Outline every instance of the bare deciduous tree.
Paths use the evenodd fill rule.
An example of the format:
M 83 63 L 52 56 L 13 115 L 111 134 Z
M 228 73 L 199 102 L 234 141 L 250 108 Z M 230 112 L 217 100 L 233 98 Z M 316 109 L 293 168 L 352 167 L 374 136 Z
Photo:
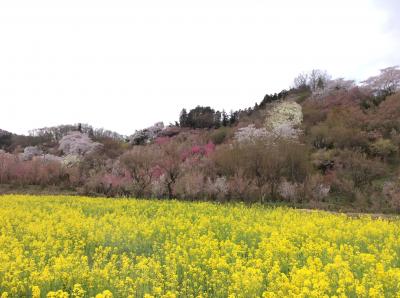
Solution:
M 129 151 L 123 154 L 120 158 L 120 160 L 123 166 L 129 173 L 133 181 L 133 189 L 136 196 L 141 197 L 145 195 L 148 188 L 152 182 L 153 178 L 153 173 L 154 161 L 156 158 L 155 152 L 149 147 L 139 146 L 135 146 Z
M 315 91 L 324 89 L 326 87 L 327 83 L 330 79 L 330 77 L 326 71 L 317 69 L 314 69 L 310 72 L 308 82 L 310 88 L 313 92 Z
M 294 80 L 294 87 L 297 89 L 304 89 L 308 87 L 308 74 L 306 73 L 300 73 Z
M 182 148 L 179 144 L 171 141 L 159 146 L 157 165 L 162 169 L 164 177 L 163 182 L 168 194 L 168 198 L 171 199 L 175 196 L 174 188 L 175 184 L 182 171 L 181 164 L 183 159 Z
M 330 76 L 326 71 L 318 69 L 314 69 L 308 73 L 300 73 L 294 80 L 294 87 L 299 89 L 304 88 L 310 88 L 310 90 L 314 92 L 320 90 L 324 89 L 327 85 L 328 81 L 330 80 Z

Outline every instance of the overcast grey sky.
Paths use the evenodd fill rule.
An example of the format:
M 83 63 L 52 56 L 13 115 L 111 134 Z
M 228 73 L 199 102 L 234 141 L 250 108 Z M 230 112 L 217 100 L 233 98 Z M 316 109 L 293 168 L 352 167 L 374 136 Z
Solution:
M 361 80 L 376 73 L 383 67 L 400 64 L 400 0 L 338 0 L 332 1 L 310 0 L 241 0 L 201 0 L 87 1 L 40 1 L 0 1 L 0 128 L 18 133 L 27 133 L 31 128 L 81 122 L 127 134 L 158 121 L 171 122 L 178 119 L 181 108 L 192 108 L 197 105 L 209 105 L 215 108 L 228 110 L 248 107 L 261 100 L 266 93 L 273 93 L 289 87 L 298 73 L 316 68 L 326 69 L 333 77 Z

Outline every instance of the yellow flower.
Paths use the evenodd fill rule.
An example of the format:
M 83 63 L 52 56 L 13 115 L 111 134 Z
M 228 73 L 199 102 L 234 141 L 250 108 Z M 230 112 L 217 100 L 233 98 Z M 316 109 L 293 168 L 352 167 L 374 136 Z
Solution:
M 50 291 L 46 296 L 48 298 L 69 298 L 69 294 L 68 293 L 61 290 L 59 290 L 55 292 L 54 291 Z
M 41 292 L 39 287 L 37 286 L 33 286 L 32 289 L 32 298 L 38 298 L 42 297 L 40 295 Z
M 86 292 L 82 287 L 82 285 L 80 284 L 75 284 L 73 288 L 72 297 L 75 297 L 79 298 L 84 297 L 84 296 Z
M 55 196 L 35 196 L 5 195 L 0 197 L 0 297 L 24 297 L 29 292 L 34 297 L 64 298 L 69 297 L 95 297 L 99 298 L 122 297 L 318 297 L 400 297 L 400 270 L 396 265 L 400 257 L 399 220 L 375 220 L 368 217 L 354 218 L 322 212 L 304 212 L 287 208 L 268 208 L 264 206 L 224 205 L 185 202 Z
M 113 296 L 112 292 L 109 291 L 109 290 L 105 290 L 101 293 L 96 295 L 96 298 L 112 298 Z

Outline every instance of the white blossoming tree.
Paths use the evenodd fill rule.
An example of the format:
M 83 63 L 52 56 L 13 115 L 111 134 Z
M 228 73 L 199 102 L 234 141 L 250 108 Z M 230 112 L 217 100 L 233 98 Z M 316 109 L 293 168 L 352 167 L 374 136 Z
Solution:
M 60 140 L 59 145 L 59 149 L 66 155 L 83 155 L 87 154 L 92 153 L 100 149 L 103 145 L 99 143 L 92 141 L 87 134 L 84 134 L 77 131 L 74 131 L 65 136 Z
M 289 101 L 291 102 L 282 102 L 274 106 L 267 114 L 265 123 L 267 132 L 276 138 L 295 139 L 302 133 L 298 126 L 302 123 L 303 117 L 302 109 L 300 105 L 295 102 Z
M 349 90 L 354 87 L 356 86 L 354 81 L 352 80 L 346 80 L 343 78 L 336 78 L 338 79 L 328 80 L 326 83 L 323 88 L 318 89 L 313 92 L 314 99 L 315 98 L 324 97 L 324 96 L 332 93 L 332 92 L 344 90 Z
M 153 140 L 159 136 L 164 129 L 164 124 L 163 122 L 159 122 L 154 124 L 154 125 L 144 129 L 136 131 L 134 134 L 129 137 L 130 141 L 131 144 L 135 145 L 139 145 L 151 142 Z
M 398 66 L 389 67 L 380 70 L 380 74 L 376 76 L 373 76 L 362 82 L 366 88 L 371 89 L 377 96 L 384 95 L 382 96 L 390 95 L 400 90 L 400 70 Z
M 272 143 L 277 139 L 296 140 L 302 132 L 299 127 L 303 119 L 302 109 L 300 105 L 295 102 L 289 101 L 284 101 L 275 105 L 268 111 L 265 123 L 265 127 L 260 128 L 256 128 L 254 124 L 251 124 L 245 127 L 239 128 L 235 134 L 235 138 L 237 142 L 242 143 L 254 142 L 258 140 L 263 140 Z
M 271 136 L 265 128 L 256 128 L 254 124 L 253 124 L 248 125 L 248 126 L 240 128 L 238 130 L 235 134 L 235 138 L 239 143 L 243 143 L 254 142 L 257 140 L 261 140 L 266 139 Z

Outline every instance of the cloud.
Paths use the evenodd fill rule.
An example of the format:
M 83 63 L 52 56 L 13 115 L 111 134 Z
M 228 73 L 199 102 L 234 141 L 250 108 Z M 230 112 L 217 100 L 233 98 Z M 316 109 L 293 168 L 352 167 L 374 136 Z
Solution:
M 392 64 L 399 65 L 400 63 L 400 1 L 396 0 L 374 0 L 374 4 L 377 10 L 379 10 L 385 14 L 386 20 L 384 27 L 384 32 L 389 35 L 392 42 L 392 49 L 390 57 Z
M 80 1 L 23 0 L 19 1 L 0 1 L 0 105 L 1 109 L 0 128 L 24 133 L 33 128 L 61 124 L 82 122 L 128 134 L 159 121 L 172 122 L 177 119 L 181 109 L 203 105 L 228 110 L 250 107 L 267 93 L 277 92 L 289 86 L 298 73 L 316 68 L 326 69 L 332 76 L 361 80 L 373 75 L 381 68 L 399 63 L 399 2 L 394 0 L 341 0 L 331 1 L 309 0 L 296 1 L 286 0 L 218 0 L 191 1 L 183 0 L 114 1 L 96 0 Z
M 383 8 L 386 12 L 388 16 L 388 23 L 389 27 L 388 29 L 392 31 L 396 31 L 398 34 L 400 31 L 400 1 L 396 0 L 378 0 L 380 1 L 376 1 L 376 5 Z

